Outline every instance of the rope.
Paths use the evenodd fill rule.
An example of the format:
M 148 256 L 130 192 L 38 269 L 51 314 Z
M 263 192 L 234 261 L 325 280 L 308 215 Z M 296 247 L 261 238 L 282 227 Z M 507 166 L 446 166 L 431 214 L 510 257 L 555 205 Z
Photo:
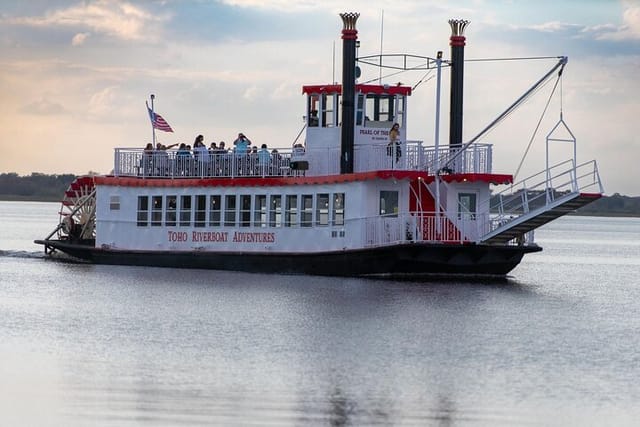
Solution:
M 561 78 L 562 74 L 559 73 L 551 93 L 549 97 L 532 135 L 527 146 L 522 158 L 513 176 L 514 182 L 524 162 L 537 133 L 551 101 L 554 94 L 559 84 L 562 80 Z
M 528 60 L 533 60 L 554 59 L 558 59 L 562 56 L 540 56 L 538 57 L 525 57 L 503 58 L 489 58 L 469 59 L 465 59 L 464 63 L 465 62 L 490 62 L 505 61 Z
M 425 73 L 423 77 L 412 87 L 412 91 L 416 91 L 415 90 L 419 85 L 425 81 L 429 82 L 428 81 L 434 78 L 434 76 L 431 76 L 428 75 L 431 74 L 433 70 L 431 69 Z M 426 77 L 427 78 L 427 79 L 425 80 Z M 429 76 L 429 78 L 428 78 L 427 77 Z

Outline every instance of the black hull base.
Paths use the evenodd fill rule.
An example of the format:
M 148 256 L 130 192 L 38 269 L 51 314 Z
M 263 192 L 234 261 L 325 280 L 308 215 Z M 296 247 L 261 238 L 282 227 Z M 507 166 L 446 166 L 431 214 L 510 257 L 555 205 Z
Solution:
M 47 254 L 58 250 L 76 258 L 98 264 L 210 269 L 264 273 L 359 277 L 390 277 L 407 278 L 440 275 L 504 276 L 517 266 L 525 253 L 542 251 L 542 247 L 494 245 L 413 243 L 363 249 L 315 253 L 275 253 L 180 251 L 142 251 L 105 249 L 93 247 L 93 242 L 72 243 L 62 240 L 36 240 L 35 243 L 44 245 Z

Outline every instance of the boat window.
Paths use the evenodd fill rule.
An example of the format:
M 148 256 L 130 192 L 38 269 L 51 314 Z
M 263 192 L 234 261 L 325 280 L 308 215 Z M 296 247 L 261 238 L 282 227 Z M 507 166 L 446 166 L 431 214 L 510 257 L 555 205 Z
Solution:
M 329 224 L 329 194 L 322 193 L 317 195 L 316 204 L 316 224 L 320 226 L 325 226 Z
M 271 195 L 270 198 L 270 212 L 269 225 L 272 227 L 280 227 L 282 223 L 282 199 L 280 195 Z
M 204 227 L 206 224 L 206 206 L 207 208 L 206 199 L 206 195 L 196 195 L 196 205 L 194 225 L 196 227 Z
M 335 94 L 323 94 L 322 97 L 321 109 L 322 107 L 321 115 L 321 119 L 322 127 L 335 127 L 335 119 L 334 115 L 335 111 Z
M 335 226 L 339 226 L 344 225 L 344 193 L 334 193 L 333 197 L 332 220 L 332 224 Z
M 298 218 L 297 195 L 286 195 L 285 218 L 285 227 L 293 227 L 297 226 Z
M 209 212 L 209 226 L 216 227 L 220 226 L 221 222 L 221 195 L 210 195 Z
M 318 107 L 319 109 L 319 97 L 316 93 L 312 95 L 309 95 L 308 100 L 308 106 L 307 110 L 308 124 L 309 127 L 315 127 L 319 126 Z
M 301 195 L 301 227 L 312 227 L 313 209 L 313 195 Z
M 357 93 L 356 104 L 356 125 L 361 126 L 363 125 L 364 121 L 364 115 L 365 95 L 361 93 Z
M 251 224 L 251 195 L 240 195 L 240 225 L 242 227 L 249 227 Z
M 254 227 L 266 227 L 267 223 L 267 214 L 266 195 L 255 195 L 254 212 Z
M 380 191 L 380 208 L 379 212 L 381 216 L 398 217 L 399 207 L 398 201 L 399 197 L 398 191 Z
M 176 222 L 177 216 L 176 217 L 177 203 L 177 196 L 171 195 L 166 197 L 166 207 L 165 226 L 176 226 Z
M 225 198 L 225 207 L 224 226 L 235 226 L 236 222 L 236 195 L 227 195 Z
M 120 210 L 120 197 L 118 196 L 111 196 L 110 199 L 110 210 L 114 211 L 115 210 Z
M 396 112 L 395 116 L 390 119 L 393 122 L 398 123 L 402 126 L 403 122 L 403 118 L 405 109 L 405 104 L 406 98 L 403 96 L 398 95 L 396 98 Z
M 458 193 L 458 219 L 463 220 L 476 220 L 476 203 L 477 197 L 476 193 Z
M 137 222 L 137 226 L 148 226 L 148 196 L 138 196 L 138 203 Z
M 187 227 L 191 225 L 191 218 L 192 200 L 191 196 L 187 196 L 183 195 L 180 199 L 180 221 L 179 225 L 182 226 L 187 226 Z
M 366 114 L 365 121 L 369 121 L 365 126 L 382 127 L 391 127 L 391 123 L 394 118 L 395 105 L 394 104 L 396 98 L 392 95 L 368 94 L 366 98 L 365 113 Z
M 163 196 L 152 196 L 152 203 L 151 226 L 161 226 L 162 224 L 163 208 Z

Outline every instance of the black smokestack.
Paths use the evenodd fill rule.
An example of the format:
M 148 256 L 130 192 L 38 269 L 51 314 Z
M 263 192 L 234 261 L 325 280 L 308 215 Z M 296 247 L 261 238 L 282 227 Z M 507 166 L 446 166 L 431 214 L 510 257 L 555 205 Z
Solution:
M 465 20 L 448 20 L 452 32 L 450 37 L 451 55 L 451 76 L 450 99 L 450 134 L 449 143 L 450 147 L 462 147 L 463 116 L 463 100 L 464 54 L 464 48 L 466 39 L 464 35 L 464 31 L 469 22 Z
M 355 79 L 356 45 L 357 37 L 356 22 L 360 13 L 343 13 L 339 15 L 341 16 L 343 23 L 342 37 L 343 41 L 343 61 L 342 96 L 341 154 L 340 165 L 340 170 L 342 174 L 353 173 L 354 135 L 355 93 Z

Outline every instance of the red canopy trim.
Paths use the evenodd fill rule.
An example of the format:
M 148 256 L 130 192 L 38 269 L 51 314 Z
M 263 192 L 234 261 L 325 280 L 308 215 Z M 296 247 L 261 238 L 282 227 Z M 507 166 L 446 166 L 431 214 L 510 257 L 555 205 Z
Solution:
M 317 176 L 273 177 L 202 178 L 178 178 L 174 179 L 160 178 L 125 177 L 107 176 L 98 176 L 94 177 L 96 185 L 102 185 L 128 187 L 171 187 L 175 188 L 194 187 L 247 187 L 305 185 L 332 184 L 380 179 L 413 180 L 422 179 L 428 183 L 434 182 L 435 177 L 423 171 L 389 170 L 363 172 L 348 174 Z M 513 176 L 502 174 L 451 174 L 440 176 L 444 182 L 484 182 L 494 184 L 508 184 L 513 182 Z

